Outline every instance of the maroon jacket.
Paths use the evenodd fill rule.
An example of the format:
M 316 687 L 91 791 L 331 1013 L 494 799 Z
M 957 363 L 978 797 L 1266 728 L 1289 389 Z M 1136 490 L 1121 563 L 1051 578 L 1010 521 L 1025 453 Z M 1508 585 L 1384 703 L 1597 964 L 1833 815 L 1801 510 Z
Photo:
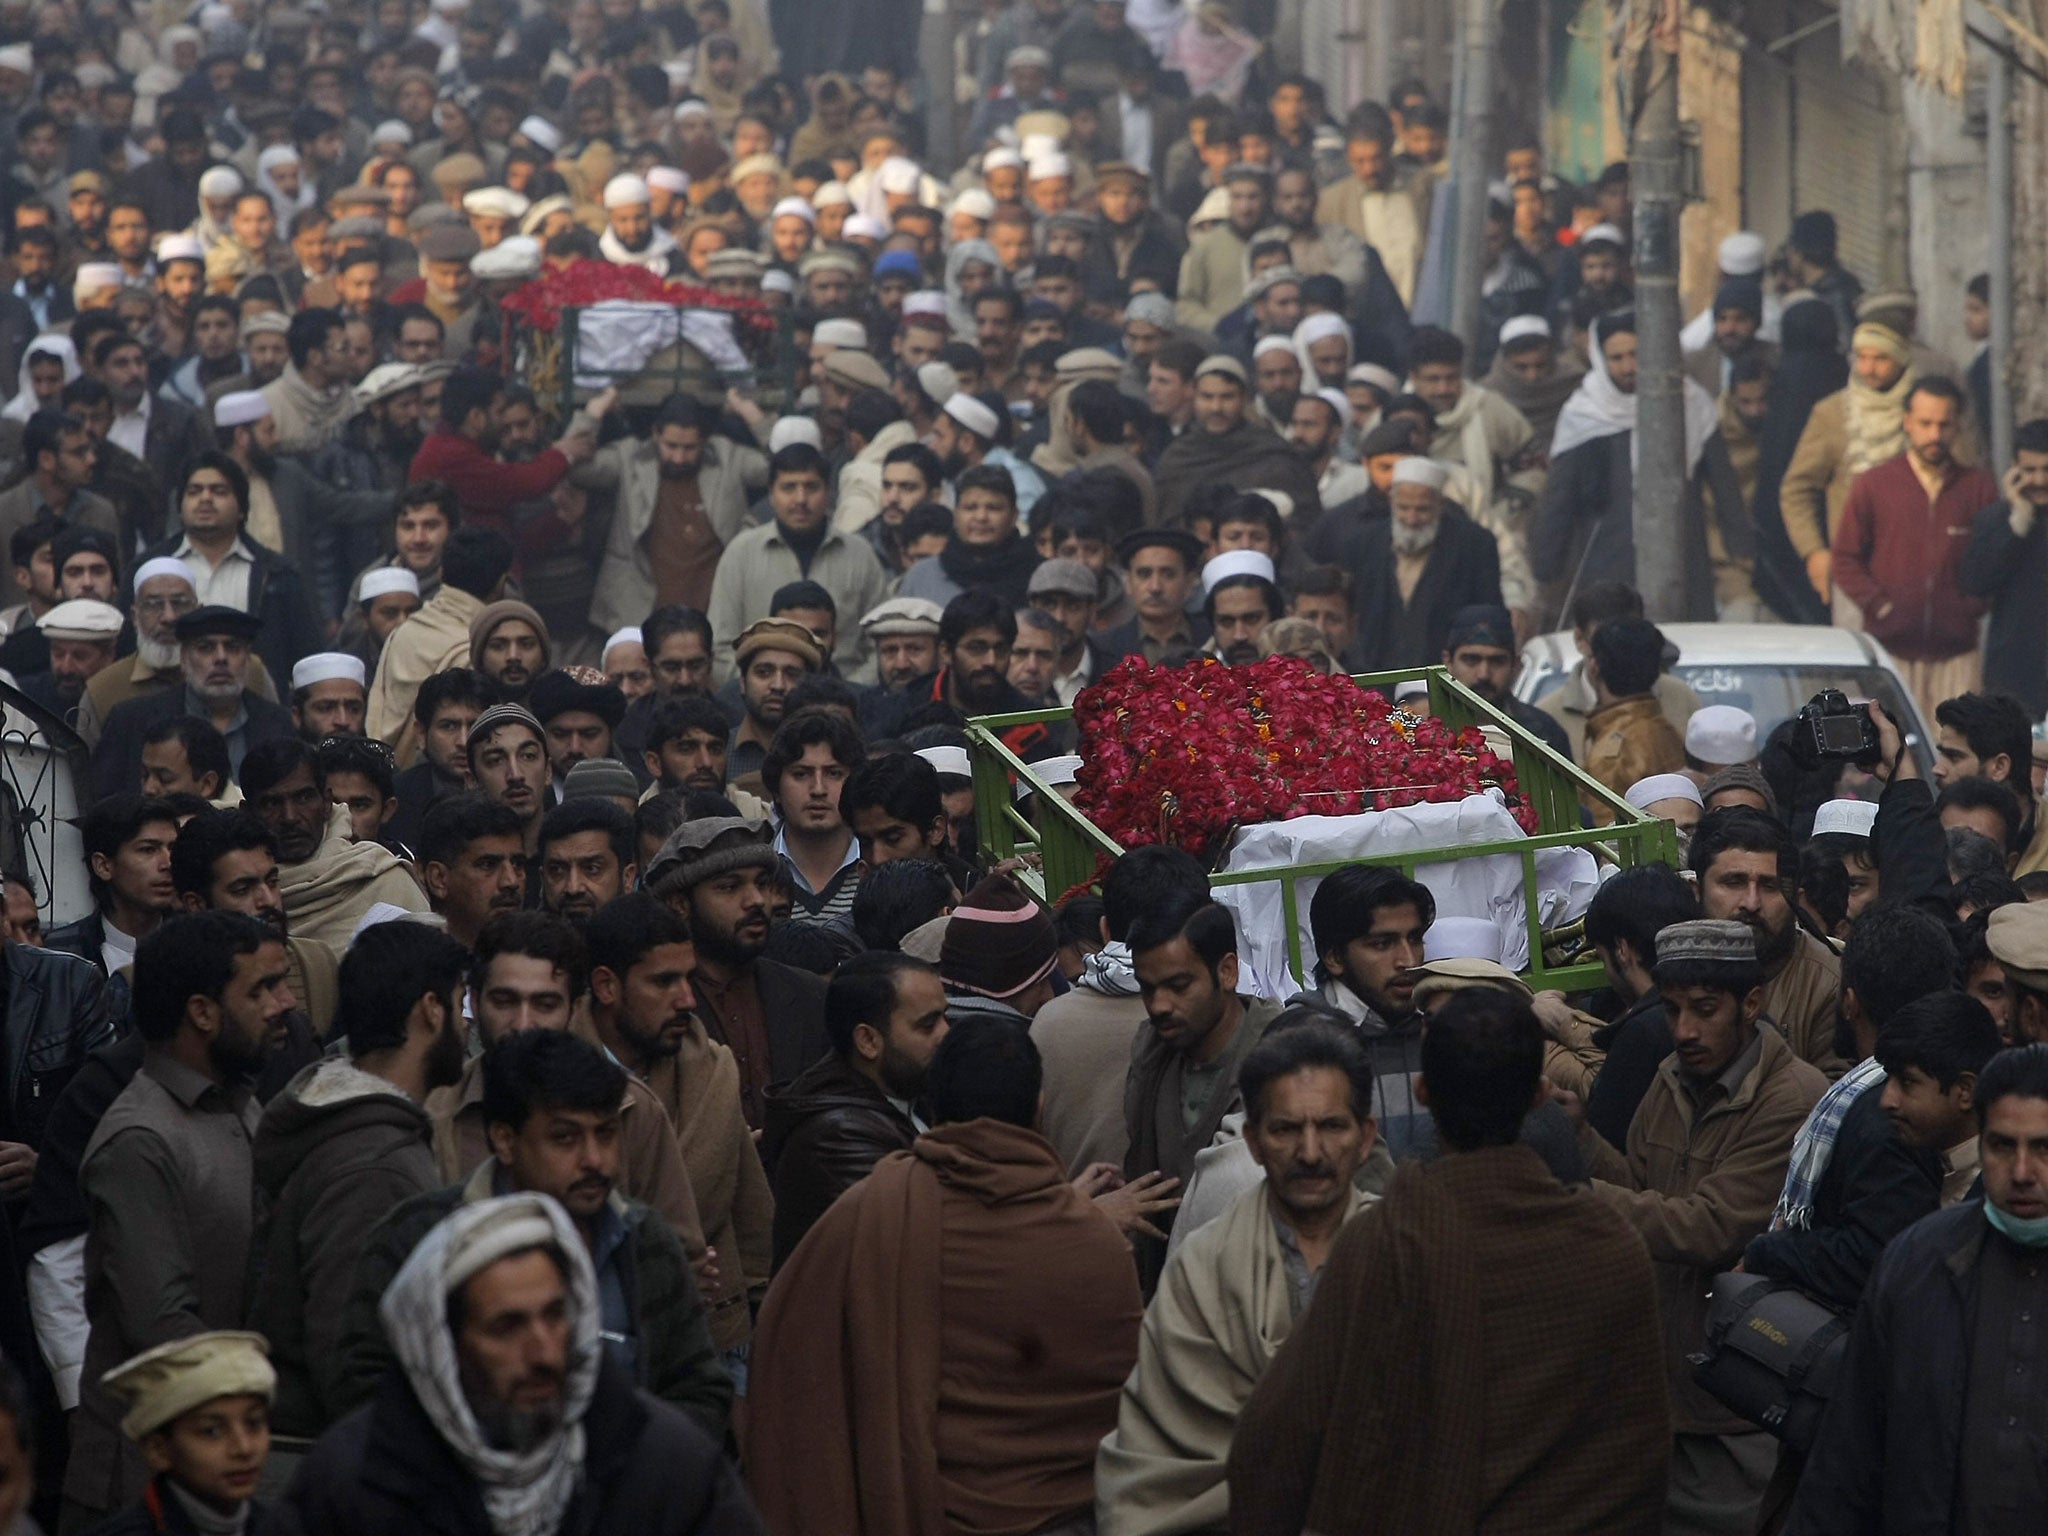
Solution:
M 1904 660 L 1938 660 L 1974 650 L 1985 604 L 1965 594 L 1956 576 L 1976 511 L 2000 498 L 1998 483 L 1985 469 L 1952 466 L 1945 486 L 1932 503 L 1903 452 L 1863 473 L 1853 483 L 1833 545 L 1833 580 L 1862 611 L 1864 630 Z
M 559 450 L 551 446 L 526 463 L 506 463 L 495 459 L 469 438 L 439 428 L 425 437 L 410 467 L 409 484 L 437 478 L 448 483 L 458 496 L 464 521 L 510 534 L 512 509 L 519 504 L 547 495 L 568 474 L 569 462 Z

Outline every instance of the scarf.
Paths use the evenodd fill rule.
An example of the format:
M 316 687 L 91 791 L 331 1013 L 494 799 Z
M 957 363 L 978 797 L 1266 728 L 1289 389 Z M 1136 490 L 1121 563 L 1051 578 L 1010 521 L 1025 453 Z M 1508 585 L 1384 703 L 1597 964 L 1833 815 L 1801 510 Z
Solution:
M 608 222 L 598 241 L 602 255 L 612 264 L 640 266 L 660 276 L 668 275 L 671 255 L 678 249 L 675 239 L 659 225 L 653 226 L 648 244 L 642 250 L 634 251 L 625 246 Z
M 1495 494 L 1495 462 L 1485 411 L 1488 395 L 1482 387 L 1467 383 L 1462 389 L 1456 406 L 1436 418 L 1431 457 L 1461 464 L 1465 468 L 1474 499 L 1468 503 L 1468 510 L 1479 514 L 1492 504 Z
M 1903 419 L 1907 400 L 1918 381 L 1907 349 L 1888 328 L 1867 324 L 1857 326 L 1852 344 L 1856 347 L 1879 347 L 1904 368 L 1889 390 L 1869 388 L 1852 369 L 1849 377 L 1846 419 L 1847 439 L 1844 462 L 1850 475 L 1858 475 L 1898 454 L 1904 448 Z
M 1772 1230 L 1811 1228 L 1813 1195 L 1829 1163 L 1843 1118 L 1862 1092 L 1885 1081 L 1886 1072 L 1874 1058 L 1862 1062 L 1831 1087 L 1807 1117 L 1794 1139 L 1786 1182 L 1772 1217 Z
M 1243 92 L 1250 67 L 1260 52 L 1261 44 L 1248 33 L 1235 26 L 1218 22 L 1213 31 L 1203 26 L 1198 16 L 1188 15 L 1172 38 L 1163 61 L 1167 69 L 1177 69 L 1186 77 L 1191 96 L 1216 95 L 1233 106 Z
M 348 385 L 338 383 L 320 391 L 309 384 L 294 364 L 288 363 L 280 377 L 264 391 L 279 429 L 279 440 L 274 451 L 281 455 L 314 451 L 331 444 L 340 434 L 341 428 L 360 410 Z
M 1567 367 L 1568 358 L 1560 353 L 1552 375 L 1532 383 L 1523 380 L 1506 369 L 1504 357 L 1497 354 L 1491 367 L 1481 381 L 1483 385 L 1515 408 L 1529 421 L 1538 443 L 1552 440 L 1561 409 L 1577 388 L 1584 373 L 1574 365 Z
M 54 356 L 62 362 L 64 383 L 69 384 L 81 374 L 75 346 L 67 334 L 52 333 L 36 337 L 27 347 L 20 363 L 17 392 L 0 412 L 0 418 L 25 423 L 38 407 L 30 379 L 30 364 L 37 356 Z
M 1592 349 L 1591 365 L 1559 413 L 1550 451 L 1551 462 L 1582 444 L 1623 432 L 1634 433 L 1637 417 L 1638 395 L 1621 391 L 1608 372 L 1603 354 L 1597 346 Z M 1686 378 L 1683 382 L 1686 466 L 1689 475 L 1695 468 L 1716 423 L 1714 400 L 1697 384 Z M 1638 445 L 1631 441 L 1631 461 L 1635 460 Z
M 957 339 L 974 342 L 977 332 L 974 317 L 960 291 L 960 280 L 963 267 L 970 261 L 984 262 L 999 274 L 1003 271 L 1002 262 L 993 245 L 984 240 L 972 239 L 959 242 L 947 253 L 943 283 L 947 304 L 948 322 Z
M 1138 995 L 1140 988 L 1135 976 L 1133 957 L 1127 944 L 1121 941 L 1111 941 L 1095 953 L 1084 957 L 1082 975 L 1077 985 L 1106 996 L 1117 997 Z
M 168 1476 L 164 1476 L 152 1486 L 152 1495 L 166 1488 L 198 1536 L 242 1536 L 247 1529 L 252 1505 L 246 1500 L 239 1504 L 233 1513 L 224 1515 L 209 1503 L 188 1493 L 183 1486 Z M 164 1512 L 159 1498 L 155 1512 L 160 1516 L 158 1529 L 167 1529 L 167 1523 L 160 1518 Z
M 984 549 L 969 545 L 957 537 L 950 540 L 938 557 L 941 569 L 963 588 L 986 588 L 1020 603 L 1031 574 L 1041 561 L 1036 548 L 1020 534 L 1014 533 L 999 544 Z
M 1306 317 L 1297 325 L 1291 337 L 1302 372 L 1304 393 L 1311 394 L 1323 388 L 1310 350 L 1314 343 L 1335 337 L 1344 340 L 1345 351 L 1340 380 L 1349 373 L 1355 355 L 1351 327 L 1338 315 L 1325 311 Z M 1331 387 L 1342 388 L 1341 383 Z
M 379 1311 L 396 1358 L 437 1433 L 479 1487 L 495 1536 L 555 1536 L 581 1479 L 586 1448 L 582 1420 L 594 1392 L 600 1354 L 598 1297 L 594 1274 L 584 1242 L 556 1202 L 537 1194 L 517 1194 L 460 1206 L 423 1239 L 385 1293 Z M 525 1453 L 500 1449 L 487 1442 L 461 1385 L 453 1338 L 446 1322 L 448 1296 L 475 1274 L 503 1257 L 539 1246 L 553 1246 L 566 1264 L 571 1312 L 571 1331 L 562 1428 Z

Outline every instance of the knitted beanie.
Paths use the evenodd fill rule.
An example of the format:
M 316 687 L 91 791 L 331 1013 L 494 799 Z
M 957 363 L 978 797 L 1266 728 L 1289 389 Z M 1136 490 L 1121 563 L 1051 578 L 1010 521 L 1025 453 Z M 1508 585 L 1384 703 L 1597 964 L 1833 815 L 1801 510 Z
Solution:
M 997 999 L 1011 998 L 1045 978 L 1057 962 L 1058 943 L 1055 930 L 1047 912 L 1007 875 L 991 875 L 973 888 L 947 921 L 938 964 L 947 987 Z

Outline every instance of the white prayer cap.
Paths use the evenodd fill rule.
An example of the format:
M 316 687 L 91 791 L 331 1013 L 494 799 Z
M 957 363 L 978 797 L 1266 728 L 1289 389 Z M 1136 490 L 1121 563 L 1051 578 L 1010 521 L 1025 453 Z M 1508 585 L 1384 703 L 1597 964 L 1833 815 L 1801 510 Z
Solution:
M 1040 760 L 1030 766 L 1041 780 L 1049 786 L 1059 786 L 1077 783 L 1078 771 L 1084 760 L 1080 755 L 1068 754 Z
M 408 124 L 397 118 L 381 122 L 371 133 L 369 142 L 374 145 L 393 143 L 410 148 L 413 142 L 413 133 Z
M 295 692 L 329 680 L 342 680 L 366 687 L 367 681 L 365 664 L 357 656 L 339 652 L 321 652 L 305 656 L 293 666 L 290 685 Z
M 942 361 L 934 360 L 921 364 L 915 373 L 919 387 L 935 404 L 943 407 L 960 389 L 959 379 L 954 369 Z
M 137 591 L 149 581 L 163 577 L 172 577 L 197 588 L 190 568 L 181 560 L 167 556 L 160 556 L 147 561 L 135 572 L 134 587 Z
M 480 251 L 470 260 L 471 271 L 477 277 L 487 279 L 516 279 L 536 277 L 541 270 L 543 252 L 539 241 L 530 236 L 508 236 L 492 249 Z
M 392 903 L 380 902 L 372 903 L 352 930 L 350 943 L 369 929 L 387 923 L 397 921 L 412 921 L 439 928 L 445 928 L 445 920 L 437 914 L 414 912 Z
M 1240 386 L 1249 387 L 1250 378 L 1242 363 L 1235 357 L 1228 354 L 1219 353 L 1208 356 L 1198 365 L 1194 376 L 1197 380 L 1210 376 L 1224 376 L 1234 379 Z
M 199 180 L 198 190 L 200 197 L 218 199 L 238 195 L 244 188 L 245 184 L 240 174 L 230 166 L 216 165 L 203 172 Z
M 849 239 L 862 238 L 879 242 L 885 240 L 889 233 L 888 226 L 878 218 L 863 214 L 856 214 L 848 218 L 843 228 L 843 235 Z
M 1470 917 L 1438 916 L 1425 934 L 1425 962 L 1444 960 L 1474 959 L 1501 963 L 1500 928 L 1492 921 Z
M 288 144 L 277 144 L 265 149 L 258 158 L 259 171 L 270 171 L 284 165 L 300 165 L 300 157 L 296 148 Z
M 1626 249 L 1628 242 L 1621 230 L 1615 224 L 1603 222 L 1590 227 L 1579 238 L 1578 245 L 1582 248 L 1591 243 L 1598 242 L 1606 242 Z
M 771 222 L 786 217 L 796 217 L 813 226 L 817 223 L 816 210 L 808 200 L 799 196 L 788 196 L 776 203 L 771 212 Z
M 1523 315 L 1510 318 L 1502 325 L 1499 335 L 1499 348 L 1504 349 L 1518 342 L 1530 339 L 1539 339 L 1550 343 L 1553 339 L 1548 322 L 1540 316 Z
M 125 621 L 120 611 L 107 603 L 92 599 L 73 599 L 54 605 L 36 623 L 47 638 L 55 640 L 72 640 L 98 644 L 110 642 L 120 633 Z
M 204 263 L 205 251 L 200 241 L 194 237 L 182 234 L 172 234 L 164 237 L 158 244 L 156 251 L 156 262 L 161 267 L 180 260 Z
M 1125 321 L 1143 323 L 1164 330 L 1173 328 L 1175 316 L 1173 301 L 1157 291 L 1147 291 L 1132 295 L 1125 307 Z
M 1333 388 L 1323 388 L 1315 391 L 1315 397 L 1328 404 L 1336 415 L 1340 428 L 1348 428 L 1353 422 L 1353 413 L 1349 400 L 1341 391 Z
M 1221 581 L 1238 576 L 1256 576 L 1270 583 L 1277 582 L 1276 569 L 1271 557 L 1260 551 L 1249 549 L 1236 549 L 1219 554 L 1204 566 L 1202 574 L 1204 594 L 1211 592 Z
M 992 220 L 996 211 L 994 200 L 991 195 L 981 188 L 969 188 L 958 195 L 947 210 L 949 217 L 963 214 L 983 222 Z
M 1838 834 L 1867 838 L 1871 836 L 1878 807 L 1875 802 L 1852 799 L 1835 799 L 1823 803 L 1816 811 L 1813 827 L 1813 835 Z
M 905 317 L 916 315 L 929 315 L 944 316 L 948 313 L 946 295 L 942 290 L 926 289 L 914 291 L 906 295 L 903 301 L 902 312 Z
M 936 746 L 918 750 L 915 755 L 925 760 L 940 774 L 972 778 L 972 769 L 968 754 L 964 748 L 953 746 Z
M 1685 750 L 1688 756 L 1700 762 L 1717 766 L 1728 766 L 1749 763 L 1757 758 L 1757 722 L 1749 712 L 1729 705 L 1708 705 L 1694 712 L 1688 720 L 1685 733 Z
M 123 270 L 118 264 L 93 262 L 83 264 L 77 268 L 73 285 L 74 302 L 102 289 L 122 287 L 124 276 Z
M 978 437 L 993 443 L 999 435 L 999 422 L 993 410 L 972 395 L 960 390 L 946 400 L 942 408 L 945 414 Z
M 501 185 L 474 189 L 462 197 L 462 209 L 468 213 L 516 220 L 523 217 L 530 209 L 530 199 Z
M 771 430 L 768 444 L 771 455 L 792 444 L 801 443 L 822 450 L 822 433 L 818 423 L 810 417 L 799 415 L 789 415 L 778 419 Z
M 990 151 L 982 157 L 981 168 L 983 173 L 998 169 L 1022 169 L 1024 165 L 1023 157 L 1016 149 L 1005 147 L 1001 147 Z
M 15 44 L 0 49 L 0 69 L 33 76 L 34 72 L 34 61 L 32 49 L 28 44 Z
M 780 268 L 772 268 L 762 274 L 761 285 L 764 292 L 771 291 L 789 295 L 793 295 L 795 291 L 795 280 L 789 272 Z
M 1395 683 L 1393 690 L 1393 701 L 1398 704 L 1417 698 L 1427 699 L 1429 690 L 1427 681 L 1423 679 L 1408 679 Z
M 538 115 L 529 115 L 521 121 L 515 131 L 549 154 L 555 153 L 560 147 L 562 140 L 561 131 L 553 123 Z
M 810 199 L 813 208 L 820 210 L 832 206 L 846 206 L 852 203 L 850 192 L 843 183 L 835 180 L 822 183 L 815 189 Z
M 229 428 L 261 421 L 272 414 L 269 402 L 261 391 L 239 391 L 220 396 L 214 407 L 214 420 L 217 427 Z
M 1703 799 L 1697 786 L 1691 778 L 1678 772 L 1647 776 L 1630 785 L 1623 795 L 1626 802 L 1638 810 L 1646 810 L 1652 805 L 1665 800 L 1682 799 L 1703 807 Z
M 419 387 L 416 365 L 395 362 L 377 365 L 352 389 L 357 406 L 367 407 L 409 389 Z
M 603 206 L 608 210 L 624 206 L 651 203 L 651 192 L 646 181 L 638 175 L 625 173 L 613 177 L 604 187 L 602 197 Z
M 1037 181 L 1072 177 L 1072 161 L 1062 152 L 1051 152 L 1034 157 L 1027 162 L 1027 181 Z
M 1341 336 L 1349 340 L 1351 333 L 1350 325 L 1339 315 L 1328 312 L 1321 312 L 1304 318 L 1295 329 L 1293 340 L 1298 346 L 1305 348 L 1320 340 Z
M 1440 494 L 1448 483 L 1449 473 L 1448 467 L 1430 458 L 1412 455 L 1397 462 L 1392 477 L 1392 485 L 1408 484 L 1424 486 Z
M 834 317 L 818 321 L 812 331 L 813 344 L 823 344 L 846 349 L 865 351 L 868 346 L 868 337 L 864 326 L 860 321 L 839 317 Z
M 1294 350 L 1294 343 L 1288 335 L 1272 334 L 1259 338 L 1254 345 L 1253 354 L 1255 360 L 1273 352 L 1284 351 L 1293 356 Z
M 640 626 L 624 626 L 612 633 L 605 642 L 601 654 L 601 659 L 608 658 L 611 652 L 621 646 L 629 644 L 644 645 L 644 635 Z
M 649 168 L 645 178 L 650 189 L 661 189 L 677 196 L 688 192 L 690 181 L 688 175 L 679 168 L 662 165 Z
M 709 105 L 700 98 L 689 98 L 677 104 L 672 115 L 675 121 L 680 122 L 696 117 L 708 117 L 712 115 Z
M 1761 274 L 1765 265 L 1767 253 L 1766 243 L 1760 234 L 1747 230 L 1735 232 L 1723 239 L 1718 249 L 1717 263 L 1721 274 L 1731 277 L 1741 277 Z
M 903 157 L 890 157 L 882 162 L 875 175 L 876 183 L 883 192 L 898 194 L 916 194 L 921 187 L 922 173 L 916 162 Z
M 1245 494 L 1256 496 L 1266 501 L 1283 523 L 1291 519 L 1295 506 L 1294 500 L 1290 494 L 1273 488 L 1258 487 L 1248 490 Z
M 1347 383 L 1363 383 L 1380 390 L 1390 397 L 1401 394 L 1401 381 L 1388 369 L 1380 365 L 1368 362 L 1354 365 L 1346 374 Z
M 367 603 L 378 597 L 396 592 L 406 593 L 415 597 L 420 595 L 420 587 L 416 574 L 403 566 L 383 566 L 364 573 L 358 587 L 358 601 Z

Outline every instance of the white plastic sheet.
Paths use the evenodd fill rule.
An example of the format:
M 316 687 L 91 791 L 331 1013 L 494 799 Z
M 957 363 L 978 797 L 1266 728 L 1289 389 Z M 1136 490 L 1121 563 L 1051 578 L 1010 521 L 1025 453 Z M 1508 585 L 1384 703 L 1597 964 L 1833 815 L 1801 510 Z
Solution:
M 1222 870 L 1235 872 L 1364 859 L 1513 840 L 1524 834 L 1494 791 L 1450 803 L 1430 803 L 1341 817 L 1308 817 L 1241 828 L 1235 835 Z M 1530 957 L 1520 857 L 1492 855 L 1423 864 L 1415 873 L 1436 899 L 1438 916 L 1466 916 L 1494 923 L 1502 934 L 1502 962 L 1512 970 L 1526 969 Z M 1290 972 L 1281 878 L 1216 887 L 1217 900 L 1233 911 L 1239 928 L 1240 991 L 1279 1000 L 1292 995 L 1308 983 Z M 1537 851 L 1539 926 L 1553 927 L 1581 916 L 1599 885 L 1597 862 L 1582 848 L 1554 848 Z M 1309 925 L 1310 906 L 1322 876 L 1295 881 L 1300 949 L 1305 970 L 1313 968 L 1314 947 Z
M 745 371 L 750 363 L 734 336 L 732 315 L 720 311 L 688 309 L 648 301 L 608 300 L 581 309 L 577 323 L 575 385 L 594 390 L 619 381 L 615 376 L 639 371 L 661 350 L 682 343 L 690 344 L 723 373 Z

